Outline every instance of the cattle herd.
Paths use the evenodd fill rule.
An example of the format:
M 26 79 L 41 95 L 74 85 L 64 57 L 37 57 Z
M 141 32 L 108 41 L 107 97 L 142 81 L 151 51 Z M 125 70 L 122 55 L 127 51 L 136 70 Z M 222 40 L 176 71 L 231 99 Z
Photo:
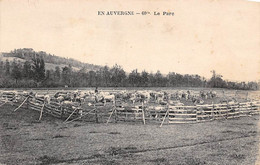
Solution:
M 142 103 L 153 103 L 163 105 L 169 104 L 174 105 L 185 105 L 186 102 L 193 105 L 202 104 L 206 101 L 204 100 L 213 99 L 218 97 L 217 92 L 213 90 L 203 90 L 199 91 L 193 90 L 187 90 L 167 91 L 157 90 L 159 91 L 151 90 L 121 90 L 117 91 L 113 90 L 109 91 L 100 91 L 84 90 L 86 91 L 80 90 L 71 91 L 67 90 L 60 90 L 55 93 L 51 94 L 48 89 L 40 93 L 37 91 L 29 90 L 31 91 L 5 91 L 1 92 L 2 99 L 4 99 L 9 95 L 10 95 L 9 99 L 15 100 L 21 96 L 31 96 L 36 99 L 43 99 L 47 103 L 51 102 L 50 101 L 59 103 L 60 104 L 76 104 L 80 105 L 87 102 L 89 104 L 101 104 L 106 105 L 107 103 L 111 103 L 115 104 L 117 101 L 124 102 L 129 104 Z
M 201 90 L 111 90 L 107 91 L 103 90 L 73 90 L 51 90 L 3 91 L 0 94 L 0 107 L 7 103 L 15 104 L 16 103 L 20 105 L 13 111 L 15 111 L 23 106 L 41 112 L 40 119 L 43 111 L 44 112 L 59 118 L 66 118 L 66 120 L 74 118 L 72 121 L 76 119 L 80 119 L 84 116 L 94 115 L 97 121 L 109 115 L 108 122 L 114 111 L 115 113 L 115 121 L 119 120 L 120 118 L 124 120 L 128 119 L 132 119 L 136 120 L 138 118 L 143 119 L 145 124 L 145 119 L 147 119 L 163 121 L 168 113 L 169 123 L 187 123 L 188 119 L 191 122 L 206 121 L 223 117 L 227 118 L 234 117 L 239 117 L 239 115 L 254 114 L 259 106 L 259 101 L 249 100 L 248 98 L 238 99 L 238 97 L 230 95 L 226 97 L 224 89 L 222 92 L 217 92 L 211 89 L 205 89 Z
M 116 104 L 118 102 L 123 102 L 131 105 L 132 104 L 140 103 L 164 105 L 175 105 L 179 106 L 184 105 L 199 105 L 211 103 L 215 102 L 216 103 L 220 103 L 237 102 L 236 97 L 226 97 L 224 90 L 221 92 L 217 92 L 211 89 L 205 89 L 201 90 L 108 90 L 101 91 L 87 90 L 60 90 L 55 92 L 47 90 L 37 90 L 15 91 L 17 90 L 9 91 L 4 91 L 0 92 L 0 102 L 7 98 L 15 101 L 22 96 L 24 97 L 29 96 L 33 97 L 35 99 L 41 99 L 48 103 L 51 101 L 60 104 L 64 104 L 81 105 L 85 103 L 92 105 L 96 104 L 105 105 L 108 103 Z

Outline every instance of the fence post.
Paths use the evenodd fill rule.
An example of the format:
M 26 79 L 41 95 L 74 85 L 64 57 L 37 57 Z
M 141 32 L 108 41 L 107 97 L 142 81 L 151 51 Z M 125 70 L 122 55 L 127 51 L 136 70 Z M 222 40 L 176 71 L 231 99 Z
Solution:
M 125 115 L 125 120 L 123 121 L 127 121 L 127 115 L 128 117 L 127 113 L 128 113 L 126 110 Z M 132 110 L 132 107 L 131 108 Z
M 98 114 L 96 109 L 95 108 L 95 113 L 96 123 L 98 123 Z
M 142 102 L 142 110 L 143 122 L 145 126 L 145 119 L 144 106 L 144 102 Z
M 169 102 L 168 100 L 167 112 L 168 111 L 167 115 L 168 125 L 169 123 L 169 110 L 170 110 L 169 106 Z
M 117 115 L 117 111 L 116 106 L 114 111 L 115 117 L 115 122 L 116 124 L 118 119 Z
M 253 103 L 251 101 L 250 105 L 251 109 L 250 107 L 250 114 L 252 117 L 253 112 L 254 114 L 253 109 Z
M 212 117 L 208 120 L 213 120 L 214 119 L 213 110 L 213 103 L 212 103 L 211 116 Z
M 62 106 L 60 106 L 61 114 L 60 118 L 62 119 L 63 117 L 64 111 Z M 53 114 L 52 110 L 51 113 L 52 114 Z
M 161 128 L 168 114 L 166 113 L 168 113 L 168 109 L 167 108 L 165 115 L 161 124 L 160 126 Z
M 195 105 L 196 113 L 196 122 L 198 123 L 199 122 L 198 117 L 198 109 L 197 105 Z
M 45 101 L 44 103 L 40 110 L 40 116 L 38 120 L 40 121 L 42 117 L 43 112 L 45 104 Z
M 214 103 L 212 101 L 212 112 L 211 110 L 212 119 L 215 120 L 214 109 Z
M 170 115 L 169 112 L 170 114 L 170 110 L 169 106 L 170 108 L 169 100 L 171 97 L 172 96 L 169 97 L 167 93 L 167 110 L 168 114 L 167 112 L 167 117 L 166 117 L 169 125 L 170 124 L 169 121 Z
M 240 103 L 238 101 L 238 106 L 239 118 L 241 113 L 240 107 Z
M 26 108 L 29 109 L 29 97 L 26 101 Z
M 225 106 L 227 106 L 226 113 L 226 120 L 228 117 L 229 107 L 229 103 L 227 101 L 227 105 Z M 231 107 L 231 109 L 232 109 L 232 108 Z
M 114 102 L 114 107 L 113 105 L 115 117 L 115 123 L 117 123 L 117 114 L 116 103 L 116 99 Z

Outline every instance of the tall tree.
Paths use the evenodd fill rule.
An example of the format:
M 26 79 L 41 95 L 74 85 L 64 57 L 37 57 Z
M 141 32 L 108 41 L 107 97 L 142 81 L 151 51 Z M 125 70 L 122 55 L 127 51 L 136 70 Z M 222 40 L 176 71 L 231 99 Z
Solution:
M 160 72 L 159 69 L 154 76 L 156 81 L 156 85 L 157 87 L 164 86 L 163 76 Z
M 93 86 L 97 86 L 96 76 L 96 72 L 92 71 L 89 71 L 87 74 L 87 76 L 88 86 L 93 87 Z
M 13 61 L 12 66 L 12 70 L 11 75 L 15 80 L 15 81 L 17 85 L 17 81 L 22 78 L 22 76 L 21 67 L 15 62 L 17 61 Z
M 69 64 L 69 66 L 65 66 L 62 70 L 62 79 L 65 84 L 65 85 L 69 85 L 70 86 L 71 85 L 72 75 L 72 68 Z
M 125 71 L 122 69 L 122 67 L 116 64 L 112 67 L 111 72 L 112 74 L 111 78 L 112 82 L 115 87 L 122 86 L 123 86 L 123 82 L 126 77 Z
M 110 70 L 109 72 L 109 67 L 107 66 L 106 65 L 103 69 L 102 75 L 104 82 L 105 86 L 110 86 L 111 81 L 111 77 L 112 77 Z
M 147 71 L 146 73 L 145 69 L 143 72 L 142 70 L 141 77 L 141 82 L 140 80 L 141 86 L 147 87 L 149 82 L 149 80 L 148 75 L 149 75 Z
M 224 76 L 218 74 L 217 75 L 215 70 L 210 71 L 212 72 L 212 76 L 210 80 L 208 82 L 209 87 L 213 87 L 216 88 L 214 87 L 222 88 L 226 86 L 226 82 L 223 82 L 225 81 L 221 78 Z
M 4 62 L 2 61 L 0 61 L 0 78 L 3 76 L 4 72 Z
M 10 64 L 8 60 L 6 60 L 5 65 L 5 73 L 6 75 L 10 75 Z
M 34 57 L 36 58 L 32 59 L 33 63 L 32 67 L 34 75 L 34 80 L 38 83 L 44 80 L 45 78 L 45 64 L 43 59 L 38 57 Z
M 60 67 L 58 66 L 55 67 L 55 71 L 54 75 L 55 81 L 60 81 L 61 75 L 60 71 Z
M 33 74 L 32 67 L 30 61 L 26 61 L 23 66 L 23 73 L 22 71 L 23 75 L 24 78 L 30 78 L 28 79 L 33 78 Z
M 138 86 L 139 86 L 139 85 L 141 82 L 140 83 L 141 79 L 140 75 L 137 70 L 136 68 L 135 70 L 134 70 L 130 73 L 128 77 L 129 81 L 129 82 L 133 87 Z

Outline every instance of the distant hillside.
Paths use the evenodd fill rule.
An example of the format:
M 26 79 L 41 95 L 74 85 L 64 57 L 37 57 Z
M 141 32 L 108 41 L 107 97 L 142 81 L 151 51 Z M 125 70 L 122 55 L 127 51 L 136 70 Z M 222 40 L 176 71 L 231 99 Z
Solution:
M 92 70 L 95 71 L 101 68 L 102 66 L 95 65 L 81 62 L 74 59 L 61 57 L 46 53 L 47 52 L 41 51 L 37 52 L 35 51 L 31 48 L 24 48 L 22 49 L 15 49 L 12 51 L 7 53 L 5 52 L 1 53 L 0 58 L 1 61 L 5 61 L 7 60 L 12 61 L 14 60 L 22 62 L 22 63 L 26 61 L 26 60 L 30 61 L 32 59 L 36 56 L 39 56 L 44 59 L 46 65 L 46 69 L 53 69 L 57 66 L 59 66 L 61 68 L 65 66 L 71 65 L 74 71 L 75 70 L 76 71 L 82 69 L 80 68 L 84 68 L 87 72 L 88 71 Z
M 0 55 L 0 61 L 4 61 L 4 63 L 7 59 L 9 62 L 15 61 L 14 60 L 18 62 L 19 62 L 23 63 L 27 60 L 16 57 L 1 57 Z M 57 66 L 61 68 L 66 67 L 64 66 L 69 66 L 65 64 L 57 64 L 49 63 L 45 63 L 45 66 L 46 70 L 55 70 L 56 65 Z M 81 68 L 73 66 L 72 65 L 72 69 L 75 71 L 79 71 Z M 86 72 L 92 70 L 90 69 L 86 69 Z

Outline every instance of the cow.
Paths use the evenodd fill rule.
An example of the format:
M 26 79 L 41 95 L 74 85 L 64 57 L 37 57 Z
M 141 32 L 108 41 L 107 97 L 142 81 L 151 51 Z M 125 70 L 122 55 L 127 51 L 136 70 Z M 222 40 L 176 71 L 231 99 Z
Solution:
M 207 97 L 207 92 L 203 91 L 200 91 L 200 97 L 204 99 L 207 99 L 208 95 Z
M 50 96 L 46 94 L 45 96 L 44 94 L 44 102 L 48 104 L 50 104 L 50 100 L 51 100 Z
M 113 102 L 111 103 L 115 104 L 115 95 L 104 95 L 103 97 L 104 101 L 104 105 L 106 102 Z
M 56 99 L 58 103 L 61 103 L 66 100 L 64 98 L 63 96 L 58 96 Z

